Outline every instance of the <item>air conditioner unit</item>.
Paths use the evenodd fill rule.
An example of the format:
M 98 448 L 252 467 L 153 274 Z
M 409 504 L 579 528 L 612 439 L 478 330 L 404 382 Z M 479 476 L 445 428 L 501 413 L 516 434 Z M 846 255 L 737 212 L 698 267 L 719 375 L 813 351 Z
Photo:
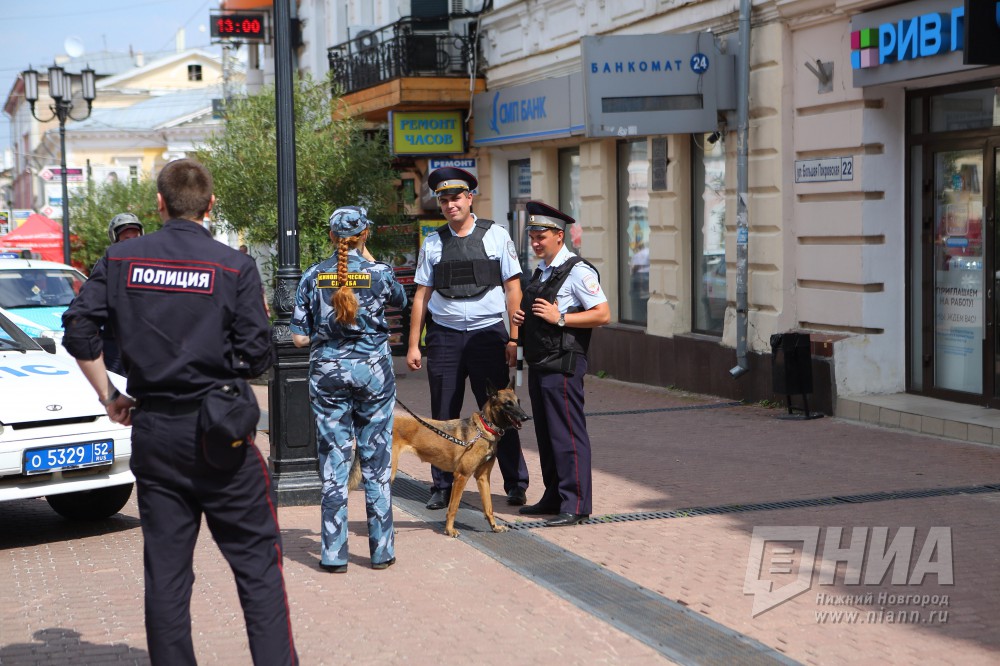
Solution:
M 356 52 L 364 52 L 376 47 L 379 41 L 378 26 L 348 26 L 348 38 L 352 45 L 352 50 Z
M 475 27 L 476 21 L 474 18 L 453 18 L 449 23 L 449 33 L 463 37 L 468 37 Z

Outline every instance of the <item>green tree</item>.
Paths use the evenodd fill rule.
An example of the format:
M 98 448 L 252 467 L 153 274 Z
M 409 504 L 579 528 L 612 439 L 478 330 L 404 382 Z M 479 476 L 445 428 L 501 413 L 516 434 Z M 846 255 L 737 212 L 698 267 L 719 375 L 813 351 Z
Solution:
M 71 232 L 78 238 L 71 246 L 73 262 L 81 265 L 85 272 L 89 271 L 111 243 L 107 233 L 110 221 L 117 213 L 128 212 L 135 214 L 143 224 L 145 234 L 161 228 L 161 221 L 157 212 L 156 185 L 153 179 L 141 179 L 136 182 L 116 182 L 99 185 L 92 185 L 72 195 L 70 199 Z
M 359 122 L 337 112 L 342 102 L 331 94 L 330 80 L 316 82 L 307 76 L 294 82 L 294 102 L 300 268 L 305 268 L 330 255 L 332 250 L 328 234 L 328 217 L 338 206 L 363 204 L 368 207 L 370 217 L 380 225 L 398 222 L 398 216 L 392 213 L 397 197 L 394 185 L 397 175 L 392 169 L 391 158 L 385 138 L 367 136 Z M 209 140 L 196 156 L 212 171 L 217 199 L 215 212 L 225 226 L 242 234 L 250 245 L 274 246 L 277 239 L 277 177 L 275 95 L 274 86 L 267 86 L 255 95 L 231 101 L 227 106 L 225 130 Z M 378 255 L 380 240 L 376 233 L 371 241 L 372 251 Z

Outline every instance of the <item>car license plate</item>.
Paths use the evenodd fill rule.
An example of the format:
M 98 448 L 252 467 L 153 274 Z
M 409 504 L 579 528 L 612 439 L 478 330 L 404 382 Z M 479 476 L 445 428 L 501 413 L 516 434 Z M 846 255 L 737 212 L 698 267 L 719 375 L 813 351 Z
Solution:
M 111 464 L 114 460 L 114 448 L 113 439 L 96 442 L 90 442 L 33 449 L 26 451 L 24 455 L 24 473 L 28 475 L 43 473 L 59 470 L 74 469 Z

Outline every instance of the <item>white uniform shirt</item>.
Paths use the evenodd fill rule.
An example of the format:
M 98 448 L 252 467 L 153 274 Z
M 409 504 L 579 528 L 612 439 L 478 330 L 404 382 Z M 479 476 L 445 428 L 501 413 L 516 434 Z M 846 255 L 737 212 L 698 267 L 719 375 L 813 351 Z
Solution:
M 448 299 L 434 290 L 428 303 L 428 310 L 438 324 L 461 331 L 475 330 L 493 325 L 503 320 L 503 315 L 506 311 L 506 300 L 503 286 L 497 286 L 476 297 L 465 299 Z M 483 239 L 486 253 L 491 260 L 499 260 L 501 264 L 501 274 L 503 281 L 520 274 L 521 270 L 514 244 L 506 230 L 494 223 L 487 231 Z M 419 285 L 433 287 L 433 268 L 440 262 L 442 253 L 442 240 L 436 231 L 426 237 L 419 254 L 414 281 Z
M 559 311 L 564 314 L 571 308 L 579 308 L 583 311 L 588 310 L 602 303 L 607 302 L 607 298 L 600 284 L 597 273 L 587 264 L 581 262 L 572 267 L 569 275 L 558 291 L 556 298 Z M 542 272 L 540 278 L 542 282 L 547 281 L 552 274 L 553 270 L 575 255 L 564 245 L 553 259 L 551 265 L 546 265 L 544 260 L 539 262 L 538 267 Z

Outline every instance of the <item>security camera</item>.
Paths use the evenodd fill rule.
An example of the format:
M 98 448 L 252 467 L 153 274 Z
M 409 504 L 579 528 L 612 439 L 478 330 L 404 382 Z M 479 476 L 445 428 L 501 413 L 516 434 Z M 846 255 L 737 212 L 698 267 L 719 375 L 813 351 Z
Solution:
M 712 145 L 716 144 L 722 136 L 722 134 L 718 129 L 711 134 L 707 138 L 707 142 Z

